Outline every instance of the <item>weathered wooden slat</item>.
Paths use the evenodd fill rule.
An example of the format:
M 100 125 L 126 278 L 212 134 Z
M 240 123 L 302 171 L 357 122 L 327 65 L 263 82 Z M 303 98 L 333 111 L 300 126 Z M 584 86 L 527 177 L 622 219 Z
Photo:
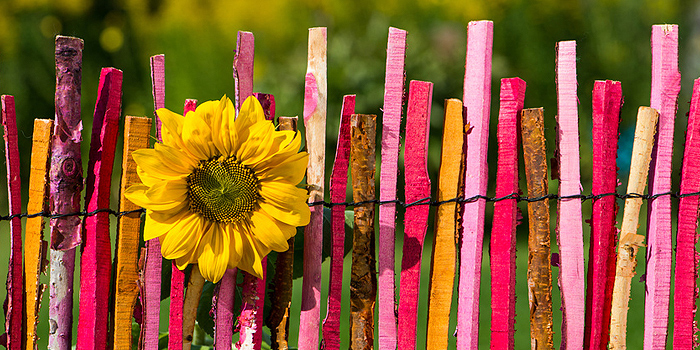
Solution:
M 696 196 L 689 196 L 680 198 L 678 213 L 678 224 L 676 250 L 676 259 L 674 287 L 674 316 L 673 349 L 693 349 L 698 345 L 695 339 L 696 327 L 694 321 L 696 310 L 695 303 L 698 296 L 696 290 L 698 256 L 696 250 L 698 209 L 700 205 L 700 198 Z M 681 175 L 680 194 L 700 192 L 700 79 L 695 79 L 689 115 Z
M 636 273 L 637 255 L 638 249 L 644 245 L 644 236 L 637 234 L 640 209 L 643 202 L 642 198 L 627 198 L 625 203 L 622 226 L 617 254 L 616 271 L 612 299 L 609 349 L 626 349 L 626 339 L 627 317 L 632 279 Z M 627 190 L 627 194 L 643 194 L 646 186 L 649 167 L 658 117 L 658 112 L 650 107 L 640 107 L 638 114 L 632 153 L 630 172 Z
M 268 317 L 265 322 L 271 332 L 271 347 L 275 350 L 288 350 L 289 320 L 289 312 L 292 296 L 292 291 L 294 252 L 294 244 L 295 238 L 291 237 L 288 241 L 289 247 L 287 251 L 278 253 L 275 268 L 275 273 L 272 280 L 272 284 L 274 287 L 270 294 L 271 309 Z M 281 117 L 279 119 L 279 130 L 297 130 L 297 117 Z
M 186 292 L 183 309 L 183 350 L 190 350 L 193 340 L 194 330 L 198 307 L 205 281 L 199 269 L 197 264 L 193 264 Z
M 490 349 L 514 349 L 515 321 L 516 242 L 517 210 L 517 199 L 510 199 L 495 203 L 490 246 L 491 286 L 491 300 L 497 302 L 492 302 L 491 333 Z M 518 149 L 520 137 L 518 130 L 519 120 L 519 114 L 523 107 L 526 87 L 526 82 L 519 78 L 501 79 L 500 96 L 500 107 L 497 136 L 498 140 L 498 156 L 496 186 L 496 194 L 497 198 L 519 193 L 518 177 Z
M 616 256 L 615 251 L 617 232 L 615 225 L 617 206 L 615 196 L 606 196 L 601 198 L 594 198 L 592 206 L 591 232 L 586 303 L 586 320 L 584 342 L 586 348 L 604 348 L 609 341 L 610 315 Z M 617 184 L 617 168 L 616 164 L 618 132 L 622 94 L 620 81 L 595 81 L 593 93 L 593 161 L 592 194 L 596 195 L 615 192 Z
M 350 323 L 350 348 L 356 350 L 364 350 L 373 349 L 374 339 L 374 306 L 376 301 L 377 285 L 376 277 L 374 221 L 375 206 L 372 202 L 354 207 L 352 263 L 350 287 L 350 304 L 351 310 Z M 351 170 L 353 186 L 353 201 L 358 202 L 375 200 L 375 155 L 376 115 L 353 114 L 351 120 L 351 146 L 350 150 L 352 162 Z
M 674 128 L 681 77 L 678 67 L 678 25 L 665 24 L 652 26 L 651 48 L 652 52 L 651 94 L 650 107 L 659 111 L 658 129 L 650 169 L 649 195 L 671 192 L 672 159 Z M 664 349 L 666 345 L 671 278 L 672 246 L 671 200 L 669 196 L 662 196 L 649 201 L 648 208 L 647 231 L 648 237 L 645 304 L 645 328 L 644 343 L 645 349 Z
M 477 195 L 486 195 L 488 179 L 487 163 L 491 86 L 491 65 L 493 38 L 493 21 L 474 21 L 469 23 L 463 101 L 467 116 L 466 121 L 472 129 L 467 139 L 466 167 L 463 197 L 468 198 Z M 474 202 L 463 204 L 462 217 L 470 219 L 462 221 L 461 239 L 459 293 L 457 329 L 457 346 L 459 350 L 473 349 L 478 347 L 479 305 L 479 298 L 485 210 L 485 199 L 480 199 Z
M 417 313 L 420 285 L 421 264 L 424 241 L 428 223 L 429 205 L 414 205 L 406 208 L 400 286 L 400 302 L 398 308 L 398 349 L 416 349 Z M 409 94 L 406 124 L 406 147 L 404 159 L 405 169 L 405 199 L 407 203 L 411 203 L 422 200 L 430 200 L 431 192 L 430 181 L 427 170 L 427 152 L 429 137 L 430 120 L 432 101 L 433 83 L 421 81 L 411 81 L 409 85 Z
M 309 158 L 306 177 L 309 193 L 309 203 L 323 201 L 325 193 L 324 188 L 325 152 L 327 93 L 327 71 L 326 62 L 327 40 L 325 27 L 309 28 L 308 57 L 308 63 L 305 81 L 304 112 L 304 121 L 306 129 L 306 139 Z M 321 271 L 323 231 L 323 205 L 318 204 L 310 207 L 311 213 L 310 223 L 306 226 L 304 244 L 304 259 L 301 310 L 299 336 L 299 349 L 315 348 L 319 346 Z
M 380 191 L 379 196 L 381 201 L 391 201 L 397 199 L 396 192 L 398 177 L 398 163 L 400 143 L 400 129 L 402 112 L 405 76 L 406 41 L 407 31 L 396 28 L 390 27 L 388 36 L 382 127 L 380 183 Z M 378 343 L 380 349 L 396 349 L 397 343 L 397 323 L 395 311 L 395 243 L 396 205 L 392 203 L 379 206 L 378 277 Z
M 22 238 L 21 217 L 15 217 L 10 222 L 10 249 L 7 283 L 7 291 L 5 328 L 7 336 L 6 349 L 11 350 L 18 350 L 22 348 L 23 335 L 22 331 L 23 321 L 23 307 L 24 285 L 22 273 Z M 21 186 L 19 153 L 17 141 L 17 129 L 14 97 L 10 95 L 2 95 L 2 123 L 4 131 L 4 137 L 7 173 L 9 215 L 18 215 L 22 213 L 21 202 Z
M 332 240 L 327 314 L 323 322 L 322 333 L 322 348 L 329 350 L 340 350 L 340 321 L 342 290 L 345 232 L 345 205 L 335 205 L 331 209 Z M 350 150 L 350 119 L 355 109 L 355 95 L 346 95 L 343 99 L 335 157 L 329 186 L 331 202 L 336 203 L 342 203 L 346 201 L 346 196 Z
M 138 260 L 141 223 L 141 213 L 135 212 L 118 218 L 117 244 L 115 254 L 115 281 L 114 310 L 112 314 L 113 323 L 113 342 L 114 350 L 130 350 L 132 343 L 132 317 L 139 291 L 137 283 L 138 279 Z M 131 155 L 136 150 L 149 147 L 152 118 L 127 116 L 124 129 L 124 144 L 123 151 L 119 211 L 129 211 L 139 209 L 139 207 L 127 199 L 123 194 L 132 185 L 141 183 L 137 173 L 137 167 Z
M 26 327 L 24 349 L 29 350 L 36 350 L 38 341 L 37 327 L 39 320 L 39 311 L 42 294 L 47 285 L 40 284 L 40 274 L 45 271 L 47 245 L 43 238 L 44 218 L 40 216 L 27 219 L 26 226 L 24 250 L 25 306 Z M 46 212 L 46 206 L 49 162 L 51 153 L 50 142 L 52 137 L 53 121 L 44 119 L 35 119 L 32 140 L 32 148 L 29 183 L 29 192 L 27 208 L 28 213 Z
M 56 78 L 54 135 L 52 141 L 52 151 L 50 173 L 50 188 L 49 209 L 52 214 L 68 214 L 80 211 L 80 193 L 83 188 L 82 165 L 80 145 L 82 125 L 80 115 L 80 107 L 83 40 L 78 38 L 57 36 L 55 42 Z M 71 350 L 72 344 L 73 286 L 76 248 L 81 242 L 82 218 L 78 216 L 59 217 L 50 220 L 51 234 L 49 324 L 49 350 Z
M 527 275 L 530 312 L 530 323 L 531 349 L 553 349 L 552 286 L 550 237 L 549 224 L 549 203 L 548 199 L 528 203 L 529 230 L 528 243 L 528 271 Z M 528 193 L 528 197 L 533 198 L 548 195 L 547 161 L 544 132 L 544 114 L 542 108 L 523 109 L 521 116 L 521 129 L 525 170 Z

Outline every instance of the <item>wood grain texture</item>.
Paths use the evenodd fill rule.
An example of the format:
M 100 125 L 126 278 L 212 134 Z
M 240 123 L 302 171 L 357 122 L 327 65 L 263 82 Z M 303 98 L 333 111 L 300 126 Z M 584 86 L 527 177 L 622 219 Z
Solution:
M 458 232 L 457 227 L 457 203 L 449 202 L 437 207 L 430 279 L 427 333 L 426 346 L 427 350 L 442 350 L 448 348 L 449 322 L 452 300 L 456 266 L 456 257 Z M 459 180 L 463 166 L 462 159 L 464 140 L 466 134 L 463 117 L 463 103 L 457 99 L 446 99 L 445 104 L 442 144 L 437 197 L 438 201 L 448 200 L 459 196 Z
M 529 232 L 528 241 L 528 271 L 527 275 L 530 312 L 530 323 L 531 349 L 553 349 L 552 294 L 551 296 L 552 284 L 551 257 L 549 219 L 549 199 L 528 203 Z M 524 161 L 528 192 L 530 198 L 548 195 L 547 162 L 544 133 L 544 113 L 542 107 L 533 109 L 524 109 L 521 114 L 521 127 Z
M 477 195 L 486 195 L 488 179 L 488 166 L 487 162 L 491 91 L 491 78 L 493 35 L 493 21 L 471 21 L 468 26 L 468 32 L 463 99 L 467 117 L 466 121 L 470 126 L 471 130 L 467 138 L 466 169 L 464 177 L 464 190 L 463 197 L 467 198 Z M 459 293 L 457 319 L 457 350 L 473 349 L 478 347 L 479 308 L 479 298 L 485 210 L 486 203 L 483 198 L 473 202 L 463 204 L 461 216 L 470 220 L 462 220 L 461 235 Z
M 398 349 L 416 349 L 417 327 L 417 312 L 419 296 L 422 253 L 428 221 L 430 208 L 429 204 L 406 207 L 400 286 L 399 294 L 400 298 L 398 309 Z M 411 81 L 409 85 L 409 94 L 406 125 L 406 145 L 404 158 L 405 170 L 405 199 L 407 204 L 431 197 L 431 190 L 430 181 L 427 170 L 427 150 L 428 146 L 433 86 L 431 82 L 417 81 Z
M 130 350 L 132 343 L 132 316 L 139 292 L 138 285 L 138 264 L 139 244 L 142 219 L 140 213 L 136 212 L 119 217 L 116 241 L 115 262 L 115 284 L 114 309 L 112 313 L 113 337 L 111 341 L 115 350 Z M 136 150 L 149 147 L 152 118 L 127 116 L 124 129 L 124 145 L 123 150 L 119 211 L 130 211 L 140 208 L 124 196 L 125 191 L 132 185 L 141 183 L 137 173 L 137 166 L 131 155 Z
M 672 161 L 674 129 L 678 96 L 680 89 L 681 76 L 678 67 L 678 25 L 654 25 L 652 29 L 651 46 L 652 55 L 651 96 L 650 107 L 659 111 L 658 129 L 650 168 L 649 195 L 671 192 Z M 648 202 L 647 233 L 648 237 L 645 304 L 645 328 L 644 343 L 645 349 L 664 349 L 666 344 L 670 293 L 672 250 L 671 196 L 662 196 Z
M 292 296 L 293 280 L 294 247 L 295 237 L 291 237 L 288 241 L 289 247 L 287 251 L 278 253 L 275 268 L 275 273 L 271 281 L 272 288 L 269 295 L 271 306 L 270 312 L 265 322 L 271 333 L 271 348 L 275 350 L 286 350 L 290 347 L 288 346 L 289 324 L 289 314 Z M 284 117 L 282 116 L 278 118 L 279 124 L 279 130 L 290 130 L 297 131 L 297 117 Z
M 580 199 L 563 199 L 558 201 L 557 240 L 559 246 L 560 264 L 559 283 L 562 295 L 562 349 L 581 349 L 584 343 L 585 313 L 585 278 L 582 208 Z M 556 71 L 558 122 L 557 142 L 559 170 L 559 196 L 581 195 L 579 136 L 579 127 L 576 60 L 576 41 L 562 41 L 557 43 Z
M 390 27 L 388 35 L 384 98 L 383 107 L 381 152 L 380 187 L 379 199 L 383 201 L 395 200 L 398 176 L 398 163 L 400 143 L 400 130 L 404 90 L 405 74 L 406 42 L 407 31 L 396 28 Z M 378 278 L 378 343 L 380 349 L 396 349 L 397 343 L 397 323 L 395 311 L 395 240 L 396 204 L 379 205 Z
M 6 283 L 7 291 L 5 322 L 5 327 L 7 338 L 6 349 L 11 350 L 18 350 L 22 348 L 23 335 L 22 331 L 24 322 L 23 317 L 24 304 L 23 300 L 24 294 L 24 284 L 22 272 L 22 230 L 20 217 L 15 217 L 10 222 L 10 249 L 8 271 Z M 5 155 L 7 171 L 8 205 L 10 215 L 18 215 L 22 213 L 21 198 L 20 162 L 18 144 L 16 116 L 14 97 L 10 95 L 3 95 L 1 99 L 2 111 L 1 116 L 4 133 Z
M 109 213 L 103 212 L 85 218 L 84 227 L 84 237 L 81 255 L 79 311 L 77 347 L 87 349 L 103 349 L 107 347 L 107 322 L 109 311 L 109 297 L 111 278 L 111 247 L 109 221 Z M 121 112 L 122 88 L 123 71 L 113 68 L 102 68 L 93 118 L 93 124 L 86 180 L 86 211 L 89 212 L 100 209 L 109 209 L 112 172 Z
M 351 310 L 350 323 L 350 349 L 357 350 L 366 350 L 373 349 L 374 341 L 374 309 L 377 291 L 374 224 L 375 208 L 373 202 L 355 206 L 354 213 L 352 263 L 350 286 L 350 306 Z M 351 168 L 354 202 L 370 201 L 375 199 L 375 157 L 376 115 L 353 114 L 351 120 L 351 154 L 352 164 Z
M 640 208 L 643 202 L 642 198 L 627 198 L 625 202 L 622 225 L 618 247 L 615 278 L 612 299 L 609 349 L 626 349 L 626 339 L 627 317 L 632 279 L 636 273 L 637 255 L 639 248 L 644 246 L 644 236 L 638 234 Z M 650 107 L 639 107 L 631 160 L 630 173 L 626 194 L 643 194 L 645 190 L 658 118 L 658 112 Z
M 491 285 L 491 300 L 496 302 L 492 302 L 491 309 L 491 349 L 514 349 L 515 321 L 515 309 L 516 295 L 515 291 L 516 275 L 516 227 L 518 222 L 517 199 L 494 202 L 494 217 L 492 227 L 490 247 Z M 526 82 L 519 78 L 501 79 L 500 96 L 500 106 L 497 135 L 498 141 L 498 155 L 496 185 L 496 197 L 503 197 L 515 193 L 519 193 L 518 152 L 520 137 L 518 130 L 520 113 L 523 108 L 526 86 Z
M 700 198 L 695 196 L 680 197 L 678 212 L 678 223 L 676 249 L 676 258 L 674 288 L 674 316 L 673 349 L 693 349 L 698 345 L 695 336 L 697 329 L 694 320 L 696 312 L 697 287 L 696 283 L 697 277 L 698 253 L 696 253 L 698 209 L 700 205 Z M 680 194 L 700 192 L 700 79 L 695 79 L 691 101 L 681 173 Z
M 342 291 L 345 232 L 345 205 L 335 205 L 331 209 L 332 240 L 327 313 L 322 325 L 322 349 L 340 349 L 340 322 Z M 346 201 L 346 197 L 350 151 L 350 119 L 355 110 L 355 95 L 346 95 L 343 99 L 336 150 L 330 181 L 330 197 L 332 203 L 341 203 Z
M 616 199 L 613 195 L 600 198 L 594 198 L 592 206 L 591 231 L 586 301 L 586 320 L 584 338 L 584 347 L 596 349 L 604 348 L 609 341 L 610 313 L 615 270 L 617 229 L 615 227 L 615 219 L 617 211 Z M 619 120 L 622 100 L 622 91 L 620 81 L 595 81 L 593 92 L 593 161 L 592 194 L 596 195 L 616 192 L 617 182 L 617 169 L 616 162 Z
M 183 309 L 183 350 L 190 350 L 193 340 L 194 330 L 198 307 L 201 297 L 205 281 L 199 269 L 197 264 L 193 264 L 186 292 Z
M 308 63 L 305 84 L 304 109 L 304 121 L 306 129 L 306 145 L 309 158 L 307 169 L 307 181 L 309 193 L 309 203 L 324 200 L 324 185 L 327 91 L 327 65 L 326 60 L 327 40 L 325 27 L 309 28 L 308 57 Z M 301 311 L 298 348 L 303 349 L 312 349 L 318 348 L 319 344 L 321 289 L 321 273 L 323 230 L 323 205 L 315 205 L 310 208 L 311 214 L 310 223 L 306 227 L 304 233 L 304 265 L 303 270 Z
M 24 258 L 25 311 L 26 335 L 23 348 L 27 350 L 37 349 L 39 313 L 41 297 L 46 285 L 40 284 L 40 274 L 45 271 L 47 262 L 46 260 L 47 242 L 43 240 L 44 218 L 40 216 L 27 219 L 26 224 L 24 251 Z M 29 191 L 27 209 L 29 213 L 45 212 L 48 193 L 48 173 L 51 149 L 50 145 L 53 127 L 53 120 L 35 119 L 32 140 L 32 147 L 29 182 Z
M 80 112 L 83 40 L 78 38 L 57 36 L 55 42 L 56 80 L 54 133 L 52 141 L 52 149 L 50 173 L 50 188 L 49 209 L 52 214 L 66 214 L 80 211 L 80 194 L 83 188 L 82 160 L 80 147 L 82 126 Z M 75 264 L 75 249 L 81 242 L 82 218 L 78 216 L 69 216 L 50 220 L 51 239 L 49 313 L 49 350 L 70 350 L 72 346 L 73 279 Z

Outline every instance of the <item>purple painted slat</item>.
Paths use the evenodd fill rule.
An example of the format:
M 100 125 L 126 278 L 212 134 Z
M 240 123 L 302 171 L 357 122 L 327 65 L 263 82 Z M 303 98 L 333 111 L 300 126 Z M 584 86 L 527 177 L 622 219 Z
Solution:
M 381 151 L 380 188 L 379 199 L 382 201 L 395 200 L 398 175 L 398 162 L 400 142 L 399 138 L 402 110 L 405 76 L 406 38 L 407 32 L 401 29 L 390 27 L 388 36 L 383 113 Z M 379 206 L 378 277 L 378 343 L 380 349 L 396 349 L 397 343 L 397 322 L 395 312 L 395 234 L 396 207 L 394 203 Z
M 560 254 L 560 285 L 562 296 L 562 349 L 582 349 L 584 342 L 585 307 L 585 280 L 582 211 L 581 201 L 577 199 L 559 200 L 559 216 L 557 222 L 557 237 Z M 558 136 L 557 141 L 559 152 L 559 196 L 581 195 L 579 140 L 579 128 L 576 65 L 576 41 L 563 41 L 557 43 L 557 65 L 556 72 L 558 116 Z
M 418 295 L 420 288 L 421 263 L 424 240 L 427 228 L 430 206 L 424 205 L 406 207 L 405 220 L 405 227 L 400 285 L 400 302 L 398 308 L 398 348 L 408 350 L 416 348 L 417 317 Z M 409 87 L 409 95 L 407 111 L 406 133 L 405 170 L 405 199 L 408 204 L 430 197 L 431 193 L 430 181 L 427 170 L 427 154 L 432 100 L 433 84 L 429 82 L 417 81 L 411 81 Z
M 322 328 L 322 349 L 335 350 L 340 349 L 340 321 L 342 288 L 345 230 L 345 205 L 338 205 L 331 208 L 332 242 L 327 313 Z M 350 119 L 355 110 L 355 95 L 346 95 L 343 99 L 336 152 L 330 179 L 330 194 L 331 202 L 336 203 L 346 202 L 346 197 L 350 151 Z
M 488 179 L 487 160 L 490 109 L 493 32 L 493 21 L 474 21 L 469 23 L 463 99 L 467 117 L 465 121 L 471 125 L 471 131 L 467 138 L 466 170 L 463 196 L 467 198 L 477 195 L 486 195 Z M 485 210 L 485 199 L 480 199 L 474 202 L 463 204 L 462 217 L 471 219 L 462 221 L 460 263 L 459 294 L 457 328 L 457 346 L 459 350 L 478 348 L 479 300 Z
M 672 160 L 674 127 L 681 77 L 678 67 L 678 25 L 653 25 L 652 30 L 651 47 L 652 53 L 651 96 L 650 107 L 659 111 L 658 129 L 650 169 L 649 195 L 665 193 L 671 190 Z M 649 201 L 648 205 L 646 290 L 645 299 L 645 332 L 644 341 L 645 349 L 664 349 L 666 345 L 671 277 L 672 244 L 671 209 L 671 198 L 666 195 Z
M 111 251 L 109 213 L 103 212 L 85 218 L 84 240 L 81 255 L 79 313 L 77 348 L 84 349 L 103 349 L 107 347 L 108 318 L 111 275 Z M 109 209 L 110 205 L 111 180 L 121 113 L 123 72 L 114 68 L 102 68 L 93 118 L 93 123 L 86 183 L 86 211 L 90 212 L 100 209 Z
M 7 337 L 6 349 L 11 350 L 18 350 L 22 348 L 23 288 L 22 259 L 22 237 L 21 218 L 17 217 L 10 220 L 10 252 L 7 283 L 6 321 L 5 326 Z M 21 213 L 21 186 L 19 153 L 17 141 L 17 130 L 14 97 L 10 95 L 2 95 L 2 122 L 4 130 L 5 152 L 6 156 L 9 208 L 9 215 L 16 215 Z
M 491 300 L 500 302 L 493 302 L 491 306 L 492 312 L 490 349 L 514 349 L 515 321 L 515 291 L 517 204 L 516 199 L 495 202 L 490 248 L 491 284 Z M 519 78 L 501 79 L 499 122 L 497 136 L 499 142 L 496 185 L 496 197 L 506 196 L 519 192 L 518 179 L 518 147 L 520 143 L 518 127 L 519 114 L 523 107 L 526 87 L 526 82 Z

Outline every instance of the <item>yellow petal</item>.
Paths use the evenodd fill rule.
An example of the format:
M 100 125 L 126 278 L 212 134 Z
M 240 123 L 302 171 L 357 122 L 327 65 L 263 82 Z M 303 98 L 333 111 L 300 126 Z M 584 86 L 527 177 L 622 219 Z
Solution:
M 274 167 L 284 162 L 295 154 L 299 153 L 299 151 L 301 144 L 301 137 L 299 132 L 293 134 L 285 133 L 285 138 L 281 145 L 279 150 L 274 154 L 256 164 L 254 169 L 259 170 Z
M 262 262 L 262 258 L 270 252 L 270 249 L 266 247 L 255 239 L 245 234 L 243 243 L 244 247 L 244 253 L 238 265 L 238 268 L 253 275 L 254 276 L 261 279 L 263 275 Z
M 196 249 L 204 226 L 204 221 L 199 215 L 193 214 L 184 217 L 173 225 L 171 229 L 160 239 L 161 245 L 161 251 L 164 258 L 173 260 L 179 258 Z
M 237 266 L 240 261 L 243 254 L 243 239 L 242 235 L 243 227 L 238 224 L 230 224 L 225 226 L 228 231 L 230 238 L 230 242 L 229 259 L 228 268 L 237 268 Z
M 308 224 L 310 220 L 310 211 L 306 202 L 295 201 L 281 205 L 273 204 L 269 202 L 261 201 L 259 203 L 262 210 L 266 212 L 269 215 L 284 223 L 294 226 L 304 226 Z
M 211 130 L 210 126 L 197 114 L 189 115 L 184 121 L 182 133 L 182 139 L 187 150 L 196 156 L 197 159 L 206 160 L 215 155 L 212 139 Z
M 226 107 L 226 98 L 225 97 L 218 101 L 208 101 L 197 107 L 196 113 L 206 124 L 210 126 L 211 132 L 211 139 L 219 154 L 229 155 L 230 150 L 230 136 L 228 139 L 228 143 L 222 136 L 223 134 L 228 135 L 228 119 L 223 117 L 223 112 Z
M 261 182 L 274 181 L 278 181 L 283 180 L 295 185 L 300 183 L 303 179 L 306 173 L 306 169 L 308 162 L 308 153 L 303 152 L 301 153 L 296 153 L 278 165 L 260 170 L 256 170 L 258 178 Z
M 182 179 L 183 180 L 162 181 L 150 187 L 146 194 L 151 201 L 155 203 L 186 202 L 187 198 L 188 186 L 186 180 Z
M 154 149 L 141 149 L 133 152 L 132 156 L 137 165 L 145 172 L 154 177 L 167 180 L 180 179 L 186 177 L 190 173 L 175 170 L 169 166 L 169 164 L 165 163 L 159 158 Z
M 271 122 L 261 122 L 255 124 L 250 127 L 250 131 L 247 139 L 240 141 L 242 142 L 236 153 L 236 157 L 245 165 L 252 166 L 268 158 L 279 150 L 279 145 L 281 141 L 274 138 L 274 127 Z
M 262 108 L 258 100 L 252 96 L 249 96 L 244 102 L 235 120 L 233 133 L 237 136 L 234 140 L 233 151 L 236 152 L 247 139 L 251 127 L 255 124 L 259 122 L 265 121 Z
M 230 243 L 227 231 L 221 228 L 219 223 L 214 223 L 204 235 L 198 248 L 200 254 L 198 260 L 199 269 L 204 278 L 214 283 L 218 282 L 223 276 L 228 264 L 229 254 L 229 247 Z
M 164 202 L 155 201 L 150 198 L 149 193 L 150 188 L 144 185 L 132 185 L 124 193 L 125 197 L 138 206 L 148 209 L 167 213 L 174 214 L 180 211 L 186 207 L 187 202 L 180 202 L 176 201 Z
M 292 203 L 297 203 L 305 205 L 308 198 L 307 189 L 299 188 L 285 181 L 262 181 L 261 179 L 259 193 L 265 203 L 266 202 L 271 203 L 279 207 L 283 207 L 287 204 Z
M 162 143 L 155 143 L 154 148 L 156 154 L 161 162 L 168 165 L 169 167 L 178 172 L 190 174 L 193 168 L 198 165 L 198 160 L 190 157 L 187 153 L 180 150 L 174 147 L 166 145 Z
M 162 124 L 161 131 L 161 135 L 163 139 L 163 143 L 174 147 L 181 148 L 182 144 L 182 140 L 180 136 L 182 132 L 182 128 L 184 121 L 184 117 L 165 108 L 161 108 L 156 111 L 156 113 Z
M 161 237 L 169 232 L 176 223 L 192 214 L 187 211 L 182 211 L 173 215 L 157 213 L 151 210 L 147 210 L 144 228 L 144 240 L 147 241 L 157 237 Z
M 285 251 L 288 249 L 287 238 L 276 223 L 279 222 L 260 210 L 253 212 L 251 216 L 251 233 L 262 243 L 271 249 L 277 251 Z M 280 223 L 280 224 L 284 225 L 286 224 Z

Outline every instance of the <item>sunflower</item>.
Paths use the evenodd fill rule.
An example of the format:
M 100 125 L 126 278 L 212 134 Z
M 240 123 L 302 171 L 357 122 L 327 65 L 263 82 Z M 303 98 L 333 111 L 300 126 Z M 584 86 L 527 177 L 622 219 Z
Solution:
M 154 148 L 135 151 L 133 155 L 142 184 L 131 186 L 125 194 L 128 199 L 146 209 L 144 239 L 160 238 L 162 256 L 175 261 L 178 269 L 183 269 L 189 264 L 197 263 L 202 274 L 207 280 L 218 283 L 227 268 L 239 268 L 260 278 L 262 274 L 262 258 L 272 250 L 283 251 L 288 249 L 287 240 L 296 233 L 296 227 L 308 224 L 310 213 L 307 203 L 308 195 L 305 189 L 297 187 L 304 177 L 308 154 L 300 151 L 301 139 L 300 134 L 292 131 L 277 131 L 270 121 L 265 120 L 260 103 L 253 97 L 246 98 L 237 117 L 232 102 L 225 96 L 219 101 L 205 102 L 184 117 L 163 108 L 156 110 L 162 122 L 162 143 L 156 143 Z

